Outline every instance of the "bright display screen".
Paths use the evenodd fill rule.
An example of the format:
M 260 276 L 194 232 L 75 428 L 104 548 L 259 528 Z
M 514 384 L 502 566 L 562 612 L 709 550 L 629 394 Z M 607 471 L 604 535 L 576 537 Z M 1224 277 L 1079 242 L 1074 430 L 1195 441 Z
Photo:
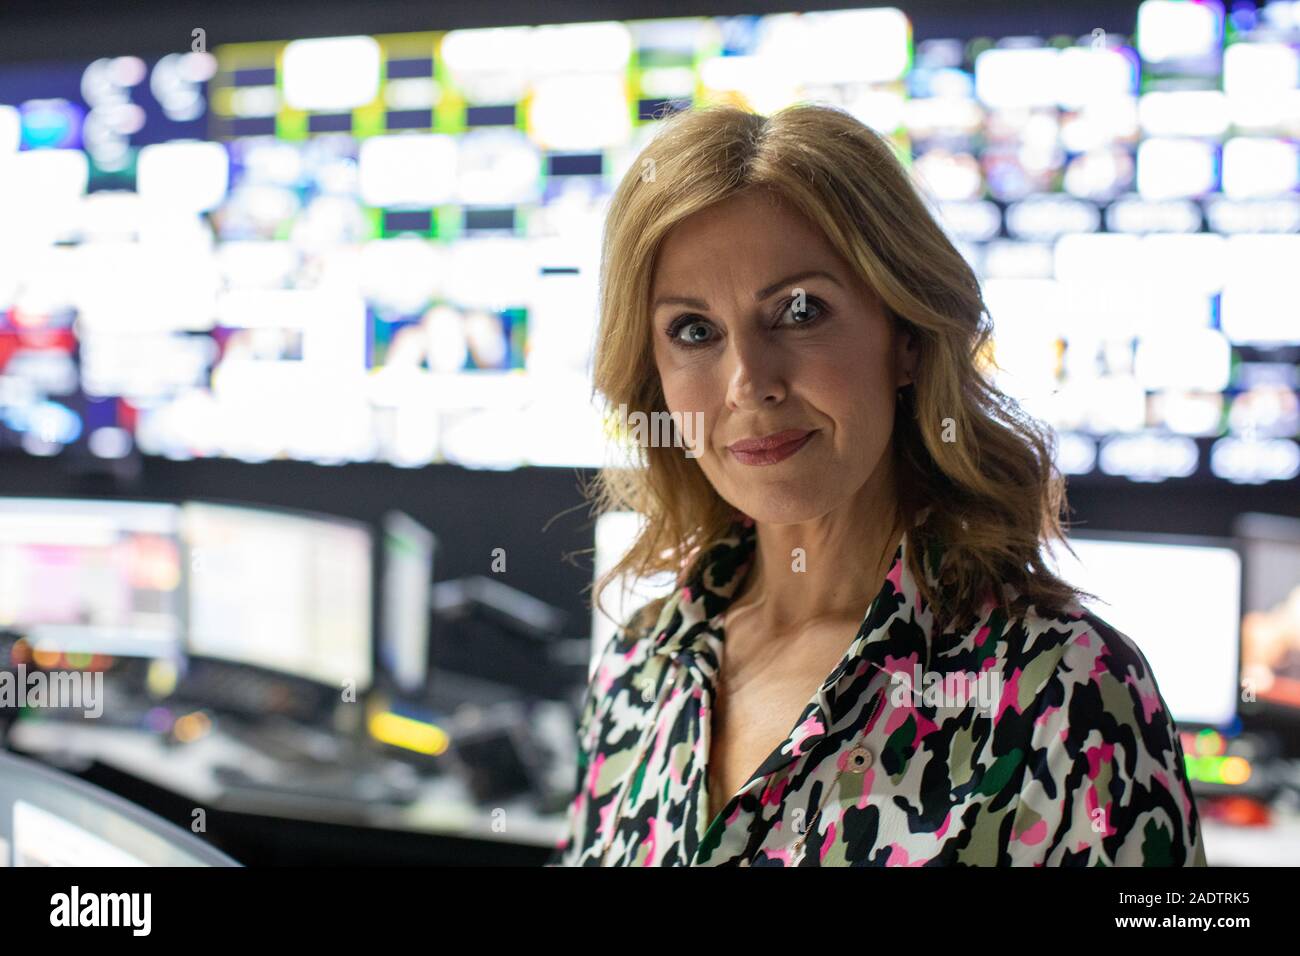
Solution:
M 840 105 L 896 143 L 947 231 L 980 276 L 995 333 L 989 368 L 998 385 L 1057 430 L 1062 471 L 1154 480 L 1212 476 L 1241 483 L 1291 479 L 1300 474 L 1300 3 L 1224 8 L 1218 3 L 1147 0 L 1124 35 L 916 38 L 904 8 L 548 25 L 205 46 L 201 35 L 188 53 L 0 66 L 0 448 L 53 457 L 73 448 L 108 459 L 129 454 L 345 463 L 600 466 L 610 455 L 613 416 L 589 394 L 601 231 L 610 193 L 667 113 L 694 105 L 727 101 L 766 113 L 799 101 Z

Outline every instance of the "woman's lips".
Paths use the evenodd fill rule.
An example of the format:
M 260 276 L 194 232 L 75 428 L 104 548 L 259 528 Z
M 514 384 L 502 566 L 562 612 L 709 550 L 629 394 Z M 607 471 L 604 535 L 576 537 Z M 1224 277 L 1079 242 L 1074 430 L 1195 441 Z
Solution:
M 790 457 L 799 451 L 816 434 L 817 430 L 803 432 L 794 431 L 782 433 L 755 440 L 746 440 L 734 443 L 728 449 L 736 460 L 743 464 L 754 465 L 771 465 Z

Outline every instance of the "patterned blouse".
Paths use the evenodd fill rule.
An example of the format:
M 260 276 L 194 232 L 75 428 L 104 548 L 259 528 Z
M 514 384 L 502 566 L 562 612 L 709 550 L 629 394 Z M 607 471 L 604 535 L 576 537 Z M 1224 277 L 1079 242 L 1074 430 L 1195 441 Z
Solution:
M 885 581 L 843 657 L 809 701 L 790 733 L 710 821 L 707 767 L 712 705 L 724 644 L 721 619 L 753 558 L 756 535 L 751 519 L 740 519 L 710 550 L 691 579 L 665 602 L 645 606 L 604 648 L 580 714 L 578 772 L 565 835 L 546 865 L 920 866 L 925 865 L 1206 866 L 1197 810 L 1188 782 L 1180 739 L 1145 657 L 1132 640 L 1074 602 L 1061 617 L 1038 616 L 1034 607 L 1010 619 L 991 599 L 970 631 L 940 634 L 907 564 L 908 535 L 902 536 Z M 933 563 L 924 562 L 926 576 L 938 594 Z

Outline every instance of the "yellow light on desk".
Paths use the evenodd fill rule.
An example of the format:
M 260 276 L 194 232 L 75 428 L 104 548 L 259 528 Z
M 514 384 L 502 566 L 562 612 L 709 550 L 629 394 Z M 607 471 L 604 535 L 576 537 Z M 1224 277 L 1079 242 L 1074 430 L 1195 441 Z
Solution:
M 40 668 L 47 669 L 53 669 L 57 667 L 62 658 L 62 652 L 58 650 L 44 649 L 39 647 L 33 650 L 32 655 L 33 660 Z
M 369 732 L 374 739 L 387 744 L 412 751 L 436 756 L 444 752 L 449 745 L 449 738 L 445 731 L 436 725 L 423 722 L 387 711 L 381 711 L 370 714 L 368 722 Z
M 150 662 L 146 675 L 146 684 L 151 694 L 157 698 L 165 697 L 171 694 L 176 688 L 179 677 L 176 666 L 169 661 L 157 659 Z
M 211 727 L 211 722 L 207 715 L 200 711 L 194 711 L 177 719 L 173 727 L 173 734 L 178 741 L 188 743 L 198 739 L 208 733 Z
M 1240 756 L 1230 756 L 1224 758 L 1220 770 L 1220 777 L 1224 783 L 1234 785 L 1244 784 L 1250 777 L 1252 772 L 1250 764 L 1246 759 Z

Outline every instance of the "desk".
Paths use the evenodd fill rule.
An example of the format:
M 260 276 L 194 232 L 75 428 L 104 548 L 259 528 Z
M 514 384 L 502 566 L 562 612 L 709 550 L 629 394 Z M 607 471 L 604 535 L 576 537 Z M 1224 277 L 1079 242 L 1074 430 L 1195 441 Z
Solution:
M 1284 819 L 1266 826 L 1234 826 L 1211 820 L 1201 819 L 1201 828 L 1208 864 L 1213 867 L 1264 866 L 1300 866 L 1300 819 Z
M 562 836 L 563 820 L 539 816 L 522 801 L 503 803 L 497 816 L 469 800 L 459 779 L 447 777 L 429 779 L 415 802 L 404 806 L 311 799 L 299 795 L 229 791 L 215 779 L 213 768 L 224 763 L 271 769 L 275 762 L 270 757 L 217 730 L 190 744 L 168 746 L 158 736 L 125 728 L 81 726 L 70 722 L 18 721 L 10 731 L 14 747 L 56 762 L 101 762 L 200 807 L 237 814 L 500 842 L 549 850 Z M 1285 819 L 1268 826 L 1249 827 L 1233 826 L 1202 818 L 1201 824 L 1208 864 L 1215 867 L 1300 865 L 1300 819 Z
M 493 841 L 549 851 L 563 833 L 563 819 L 538 815 L 524 800 L 503 801 L 499 807 L 486 808 L 473 804 L 459 778 L 444 776 L 425 780 L 414 803 L 403 805 L 314 799 L 300 795 L 231 790 L 215 779 L 214 767 L 233 764 L 253 769 L 273 770 L 275 760 L 219 731 L 184 745 L 165 745 L 157 734 L 117 727 L 88 727 L 64 721 L 16 721 L 9 734 L 12 747 L 55 763 L 91 764 L 95 760 L 193 803 L 194 808 L 376 829 Z

